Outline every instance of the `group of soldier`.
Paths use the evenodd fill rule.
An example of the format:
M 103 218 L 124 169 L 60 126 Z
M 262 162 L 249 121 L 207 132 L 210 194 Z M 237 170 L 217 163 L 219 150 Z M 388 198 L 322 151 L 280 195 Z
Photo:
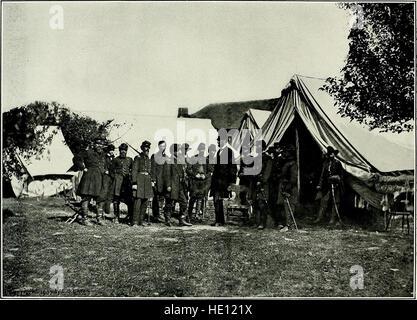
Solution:
M 232 150 L 225 141 L 218 137 L 218 146 L 211 144 L 206 151 L 205 143 L 199 144 L 196 155 L 190 156 L 190 146 L 186 144 L 171 144 L 169 157 L 166 153 L 167 145 L 165 141 L 158 141 L 158 151 L 150 156 L 151 143 L 145 140 L 141 144 L 139 151 L 123 142 L 119 147 L 119 156 L 114 156 L 115 146 L 97 138 L 88 148 L 77 153 L 73 159 L 76 167 L 83 173 L 76 192 L 81 198 L 81 209 L 78 222 L 85 225 L 92 224 L 88 219 L 89 205 L 92 199 L 97 203 L 97 209 L 94 219 L 97 224 L 103 224 L 106 216 L 112 216 L 115 222 L 121 222 L 120 203 L 124 202 L 128 209 L 127 222 L 132 226 L 143 226 L 148 204 L 152 200 L 152 215 L 147 216 L 154 222 L 164 222 L 168 227 L 173 224 L 172 216 L 176 216 L 180 226 L 191 226 L 198 218 L 198 214 L 203 212 L 208 196 L 213 196 L 215 216 L 214 226 L 221 226 L 225 224 L 223 200 L 231 197 L 231 187 L 239 177 L 240 192 L 239 197 L 243 204 L 248 203 L 254 208 L 254 226 L 261 230 L 266 227 L 268 215 L 272 217 L 275 226 L 284 232 L 293 228 L 296 223 L 294 216 L 298 201 L 298 189 L 297 184 L 298 174 L 295 149 L 292 145 L 281 146 L 277 143 L 268 148 L 262 139 L 255 144 L 254 156 L 249 146 L 242 145 L 239 170 Z M 342 169 L 339 161 L 335 160 L 338 151 L 328 147 L 318 187 L 321 200 L 319 212 L 316 222 L 322 221 L 327 205 L 332 202 L 331 222 L 334 222 L 339 207 L 342 175 Z M 126 155 L 129 147 L 139 154 L 133 159 Z M 179 214 L 174 213 L 177 202 L 179 206 Z M 113 203 L 113 215 L 110 214 L 110 204 Z M 164 219 L 160 215 L 163 202 Z
M 296 148 L 290 144 L 282 146 L 277 142 L 268 148 L 262 139 L 256 146 L 256 156 L 261 156 L 263 161 L 243 161 L 239 171 L 240 185 L 243 186 L 240 197 L 244 201 L 251 202 L 256 222 L 255 226 L 259 229 L 265 229 L 269 215 L 274 225 L 282 232 L 297 228 L 295 212 L 299 205 L 299 185 L 298 181 L 299 175 L 298 165 L 296 159 Z M 316 198 L 320 203 L 317 217 L 313 223 L 320 223 L 324 218 L 327 208 L 331 206 L 330 224 L 338 223 L 336 216 L 340 219 L 340 198 L 343 187 L 343 169 L 341 164 L 335 157 L 339 151 L 330 146 L 327 149 L 320 174 Z M 261 166 L 258 170 L 259 174 L 253 175 L 244 174 L 248 167 L 247 163 Z M 252 157 L 250 153 L 250 148 L 243 146 L 242 151 L 243 159 Z

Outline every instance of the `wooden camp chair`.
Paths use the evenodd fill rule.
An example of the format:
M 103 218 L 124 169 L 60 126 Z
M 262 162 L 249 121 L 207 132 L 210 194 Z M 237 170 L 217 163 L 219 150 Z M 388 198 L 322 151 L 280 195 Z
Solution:
M 228 199 L 227 205 L 226 216 L 226 220 L 228 221 L 230 216 L 234 214 L 235 210 L 236 211 L 242 212 L 245 216 L 249 217 L 249 216 L 251 212 L 251 205 L 249 204 L 245 205 L 241 203 L 240 194 L 243 191 L 247 189 L 246 187 L 234 184 L 230 186 L 230 191 L 235 195 Z
M 398 211 L 400 210 L 393 210 L 393 211 L 389 208 L 386 214 L 385 219 L 385 231 L 389 231 L 388 230 L 391 225 L 392 228 L 392 218 L 395 216 L 401 216 L 402 226 L 402 231 L 404 231 L 404 226 L 406 223 L 407 227 L 407 234 L 409 234 L 410 228 L 409 217 L 413 215 L 414 211 L 414 203 L 413 199 L 409 199 L 408 194 L 412 195 L 412 193 L 410 192 L 406 192 L 406 199 L 400 201 L 402 205 L 403 209 L 404 210 Z

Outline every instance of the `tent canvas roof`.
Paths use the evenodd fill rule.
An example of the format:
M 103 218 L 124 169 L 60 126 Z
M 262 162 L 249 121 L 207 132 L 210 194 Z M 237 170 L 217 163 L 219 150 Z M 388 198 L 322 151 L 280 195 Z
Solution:
M 249 113 L 251 114 L 256 124 L 259 128 L 263 128 L 262 127 L 270 115 L 271 113 L 271 111 L 260 110 L 256 109 L 249 109 L 248 112 Z
M 48 126 L 45 134 L 46 138 L 53 134 L 52 140 L 45 148 L 42 153 L 31 157 L 27 161 L 22 155 L 18 156 L 28 172 L 32 177 L 48 175 L 65 175 L 73 163 L 72 162 L 73 155 L 70 149 L 65 143 L 64 137 L 60 128 L 56 126 Z M 45 127 L 39 126 L 35 130 L 41 130 Z
M 329 144 L 340 151 L 339 158 L 344 162 L 367 171 L 376 170 L 380 172 L 388 172 L 406 170 L 414 170 L 414 133 L 397 134 L 393 133 L 380 133 L 375 130 L 371 131 L 358 123 L 342 117 L 338 114 L 332 97 L 326 92 L 319 89 L 324 85 L 324 80 L 296 75 L 292 79 L 288 87 L 291 88 L 291 82 L 294 90 L 289 90 L 274 110 L 271 116 L 263 127 L 263 135 L 268 145 L 280 140 L 297 112 L 315 140 L 324 151 Z

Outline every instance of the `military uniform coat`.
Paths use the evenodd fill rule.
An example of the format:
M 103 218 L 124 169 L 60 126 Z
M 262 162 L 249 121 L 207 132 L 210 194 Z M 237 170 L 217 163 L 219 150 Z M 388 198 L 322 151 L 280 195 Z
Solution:
M 111 189 L 113 182 L 113 177 L 111 176 L 111 172 L 110 172 L 113 159 L 113 157 L 108 156 L 110 155 L 105 155 L 105 159 L 104 163 L 105 163 L 104 167 L 104 171 L 105 171 L 103 175 L 102 190 L 100 196 L 99 195 L 100 200 L 111 200 L 112 198 L 112 194 Z
M 262 159 L 261 166 L 262 164 L 261 172 L 257 175 L 255 176 L 254 181 L 256 181 L 255 188 L 255 194 L 257 199 L 261 199 L 265 201 L 269 201 L 269 180 L 271 176 L 272 168 L 272 158 L 266 154 L 264 152 L 262 155 Z
M 282 193 L 284 192 L 289 194 L 290 196 L 289 200 L 294 204 L 298 202 L 298 194 L 297 179 L 298 171 L 297 164 L 295 160 L 291 159 L 286 161 L 283 165 L 281 170 L 279 188 L 279 192 L 277 202 L 279 204 L 285 204 L 285 199 Z
M 187 173 L 189 181 L 189 185 L 190 197 L 197 197 L 201 198 L 206 195 L 207 187 L 207 182 L 210 178 L 211 174 L 210 170 L 211 168 L 205 162 L 209 159 L 203 158 L 204 163 L 199 163 L 198 158 L 198 154 L 194 158 L 194 164 L 189 164 L 187 168 Z M 200 177 L 198 179 L 196 176 L 197 174 L 204 175 L 204 179 Z
M 102 192 L 103 177 L 105 169 L 105 163 L 104 154 L 100 154 L 92 150 L 88 150 L 80 153 L 77 157 L 77 167 L 84 170 L 86 167 L 87 171 L 83 173 L 77 192 L 78 195 L 83 196 L 99 197 Z
M 332 176 L 339 176 L 341 182 L 336 184 L 336 186 L 342 189 L 343 189 L 343 168 L 341 164 L 338 160 L 328 158 L 324 161 L 319 182 L 319 185 L 323 194 L 330 190 L 331 186 L 329 179 Z
M 155 157 L 156 159 L 157 154 L 153 154 L 151 157 L 151 164 L 152 178 L 155 182 L 155 191 L 160 194 L 162 194 L 167 191 L 166 190 L 166 165 L 164 164 L 160 164 L 156 161 Z M 167 156 L 164 154 L 158 154 L 158 158 L 160 157 L 162 158 Z
M 133 164 L 132 175 L 132 184 L 137 186 L 137 190 L 132 193 L 135 198 L 139 198 L 146 199 L 153 198 L 152 179 L 152 168 L 151 159 L 147 156 L 142 153 L 135 157 Z
M 115 196 L 120 196 L 123 194 L 130 194 L 131 190 L 131 177 L 133 160 L 129 157 L 122 158 L 119 156 L 114 158 L 111 165 L 110 173 L 113 179 L 113 182 L 111 188 L 111 193 Z
M 167 187 L 171 187 L 171 191 L 167 193 L 167 197 L 176 201 L 180 200 L 182 193 L 187 198 L 186 192 L 187 188 L 186 183 L 186 165 L 177 163 L 177 158 L 172 157 L 166 165 L 166 179 Z

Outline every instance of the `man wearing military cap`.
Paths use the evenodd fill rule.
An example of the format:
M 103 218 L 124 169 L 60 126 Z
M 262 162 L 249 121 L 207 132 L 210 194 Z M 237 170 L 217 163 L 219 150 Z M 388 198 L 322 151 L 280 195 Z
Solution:
M 277 205 L 279 190 L 280 177 L 282 168 L 284 161 L 282 154 L 283 150 L 279 143 L 275 142 L 271 148 L 270 146 L 270 154 L 272 158 L 272 164 L 271 175 L 269 181 L 269 205 L 270 211 L 275 223 L 275 227 L 278 227 L 279 221 L 281 219 L 283 224 L 285 220 L 284 215 L 279 214 L 281 213 Z
M 106 214 L 110 214 L 110 206 L 112 199 L 112 195 L 111 188 L 113 180 L 113 178 L 111 175 L 111 170 L 112 162 L 114 158 L 114 153 L 115 147 L 113 144 L 109 144 L 104 148 L 105 158 L 105 170 L 103 178 L 103 186 L 102 195 L 104 198 L 104 211 Z
M 151 161 L 149 157 L 149 151 L 151 144 L 150 142 L 146 140 L 142 142 L 141 147 L 142 152 L 134 159 L 132 171 L 132 187 L 134 200 L 132 225 L 143 226 L 143 219 L 146 212 L 147 207 L 149 199 L 153 198 L 153 187 L 155 183 L 152 176 L 152 168 Z
M 323 165 L 319 182 L 317 189 L 321 197 L 320 206 L 318 216 L 314 223 L 319 223 L 323 218 L 325 212 L 330 202 L 332 208 L 331 213 L 331 218 L 329 224 L 335 223 L 337 214 L 340 220 L 340 204 L 341 194 L 343 190 L 343 168 L 340 162 L 336 157 L 339 151 L 328 145 L 327 149 L 326 158 Z
M 96 138 L 89 149 L 80 153 L 77 158 L 77 167 L 83 170 L 83 175 L 77 190 L 77 194 L 82 198 L 81 205 L 81 214 L 80 223 L 86 225 L 90 224 L 87 220 L 88 212 L 88 205 L 92 199 L 96 201 L 97 207 L 96 220 L 97 224 L 102 224 L 102 222 L 104 200 L 102 196 L 103 188 L 103 178 L 106 167 L 104 155 L 103 151 L 104 143 L 103 139 Z
M 280 232 L 285 232 L 294 228 L 293 216 L 297 207 L 298 201 L 298 188 L 297 184 L 298 174 L 298 169 L 296 160 L 295 147 L 292 145 L 288 145 L 283 148 L 283 163 L 281 169 L 280 176 L 279 174 L 280 179 L 279 190 L 277 202 L 278 210 L 283 213 L 285 212 L 284 217 L 284 226 L 280 230 Z
M 167 226 L 171 226 L 171 216 L 175 208 L 176 201 L 180 204 L 179 222 L 179 226 L 192 226 L 184 220 L 187 211 L 188 199 L 186 181 L 186 165 L 181 162 L 178 157 L 178 152 L 181 147 L 177 144 L 173 144 L 171 147 L 171 157 L 166 165 L 166 174 L 167 188 L 165 210 L 165 217 Z
M 165 164 L 168 158 L 165 152 L 166 148 L 166 141 L 162 140 L 158 142 L 158 151 L 151 156 L 152 173 L 152 177 L 155 182 L 154 188 L 154 195 L 152 201 L 152 207 L 153 219 L 155 222 L 159 222 L 160 216 L 160 207 L 162 207 L 166 190 L 166 175 L 163 173 L 166 168 Z
M 120 222 L 120 202 L 123 200 L 128 207 L 128 218 L 130 221 L 132 214 L 132 193 L 131 188 L 132 166 L 133 162 L 132 158 L 128 157 L 127 156 L 128 145 L 126 143 L 122 143 L 119 147 L 119 156 L 113 159 L 111 169 L 111 175 L 113 178 L 113 182 L 111 188 L 111 192 L 113 199 L 114 213 L 118 222 Z
M 207 188 L 207 181 L 210 177 L 212 173 L 212 167 L 206 163 L 205 150 L 205 143 L 200 143 L 198 147 L 198 154 L 190 158 L 188 169 L 189 184 L 190 198 L 188 208 L 188 213 L 187 222 L 191 222 L 194 217 L 193 214 L 193 208 L 196 204 L 196 215 L 203 211 L 203 201 L 206 194 Z
M 269 198 L 269 180 L 271 175 L 272 167 L 272 159 L 266 151 L 266 144 L 264 140 L 261 140 L 256 143 L 255 147 L 256 147 L 257 158 L 260 157 L 261 161 L 254 161 L 254 169 L 258 169 L 259 173 L 253 177 L 254 184 L 252 197 L 254 201 L 254 212 L 257 222 L 259 230 L 266 228 L 267 218 L 270 213 L 268 204 Z M 257 166 L 261 166 L 261 168 L 257 168 Z

